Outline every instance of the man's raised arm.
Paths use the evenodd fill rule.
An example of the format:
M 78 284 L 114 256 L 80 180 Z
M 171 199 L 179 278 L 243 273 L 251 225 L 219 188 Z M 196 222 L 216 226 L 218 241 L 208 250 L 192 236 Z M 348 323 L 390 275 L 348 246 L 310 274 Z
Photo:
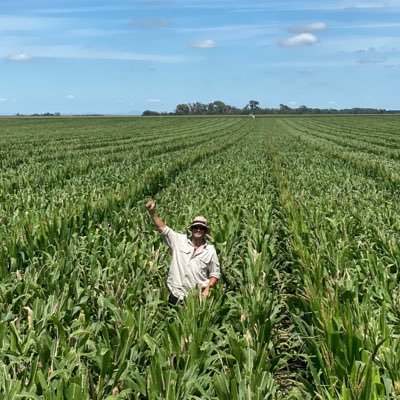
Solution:
M 156 205 L 154 200 L 149 200 L 146 204 L 146 208 L 148 212 L 159 232 L 159 234 L 163 232 L 166 226 L 165 224 L 156 212 L 155 207 L 156 209 Z

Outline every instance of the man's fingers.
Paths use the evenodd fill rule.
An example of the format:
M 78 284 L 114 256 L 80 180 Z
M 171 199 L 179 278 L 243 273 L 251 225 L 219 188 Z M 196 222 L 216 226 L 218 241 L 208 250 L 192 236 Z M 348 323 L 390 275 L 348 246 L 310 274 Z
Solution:
M 155 208 L 155 202 L 154 200 L 150 200 L 146 203 L 146 207 L 149 211 Z

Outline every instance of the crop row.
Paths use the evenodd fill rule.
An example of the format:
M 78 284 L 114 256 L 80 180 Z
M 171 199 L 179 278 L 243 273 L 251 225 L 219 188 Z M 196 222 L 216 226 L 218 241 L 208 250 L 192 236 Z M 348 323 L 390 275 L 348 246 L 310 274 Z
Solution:
M 274 398 L 283 385 L 285 361 L 282 340 L 287 337 L 278 333 L 281 305 L 278 288 L 285 284 L 284 278 L 278 279 L 275 270 L 277 237 L 273 205 L 275 193 L 271 180 L 270 162 L 262 148 L 262 137 L 253 132 L 252 121 L 246 122 L 245 129 L 217 146 L 198 148 L 168 165 L 158 165 L 136 184 L 149 184 L 148 190 L 118 190 L 116 200 L 107 196 L 108 206 L 92 204 L 83 211 L 75 210 L 76 218 L 71 218 L 62 203 L 58 222 L 51 228 L 49 216 L 39 212 L 37 216 L 19 216 L 25 235 L 13 249 L 13 241 L 5 239 L 8 232 L 3 231 L 3 254 L 1 372 L 1 390 L 6 396 L 27 395 L 50 399 L 62 396 L 79 399 L 112 397 L 147 398 L 248 398 L 250 392 L 258 398 Z M 181 310 L 170 310 L 165 307 L 165 279 L 168 262 L 167 251 L 153 231 L 144 212 L 144 199 L 147 194 L 159 200 L 159 211 L 171 226 L 182 231 L 193 214 L 207 214 L 214 229 L 213 239 L 217 247 L 224 270 L 224 280 L 210 299 L 202 302 L 194 295 Z M 155 181 L 161 172 L 164 180 L 161 186 Z M 29 209 L 34 212 L 34 202 Z
M 315 138 L 338 145 L 337 147 L 341 147 L 360 152 L 360 151 L 398 160 L 400 156 L 400 141 L 396 138 L 390 140 L 384 139 L 383 141 L 381 135 L 379 140 L 371 138 L 361 133 L 357 130 L 350 131 L 345 133 L 342 131 L 336 131 L 328 130 L 327 126 L 321 124 L 316 127 L 308 122 L 304 124 L 297 124 L 293 126 L 297 133 Z
M 399 379 L 397 362 L 400 346 L 399 333 L 399 293 L 397 286 L 400 262 L 398 241 L 400 208 L 393 194 L 394 186 L 389 188 L 380 180 L 359 169 L 357 164 L 349 162 L 335 146 L 303 146 L 312 142 L 306 133 L 296 133 L 295 124 L 288 129 L 282 121 L 272 121 L 269 127 L 268 145 L 275 164 L 275 172 L 285 216 L 283 221 L 287 231 L 287 252 L 297 284 L 293 285 L 293 295 L 289 302 L 292 318 L 303 343 L 308 376 L 306 385 L 315 397 L 327 399 L 374 399 L 393 398 L 399 394 Z

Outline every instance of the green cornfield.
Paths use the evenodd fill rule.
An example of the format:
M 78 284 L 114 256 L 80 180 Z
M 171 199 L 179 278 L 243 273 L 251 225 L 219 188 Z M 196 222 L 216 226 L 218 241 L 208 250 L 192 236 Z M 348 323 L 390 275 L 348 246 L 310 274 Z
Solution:
M 233 400 L 292 399 L 351 400 L 400 399 L 400 116 L 317 116 L 215 117 L 0 118 L 0 399 L 84 400 L 89 399 L 200 399 Z M 184 232 L 193 215 L 205 215 L 209 221 L 221 264 L 222 278 L 206 300 L 194 292 L 181 307 L 168 307 L 166 277 L 171 256 L 154 228 L 144 206 L 148 198 L 155 198 L 159 215 L 175 230 Z

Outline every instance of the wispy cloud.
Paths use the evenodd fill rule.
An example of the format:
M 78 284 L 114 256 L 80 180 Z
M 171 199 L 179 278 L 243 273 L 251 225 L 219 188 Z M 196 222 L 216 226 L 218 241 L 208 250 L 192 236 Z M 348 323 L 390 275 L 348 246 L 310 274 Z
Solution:
M 25 17 L 9 15 L 0 15 L 0 31 L 21 32 L 32 31 L 47 30 L 62 26 L 66 21 L 60 18 L 33 17 Z
M 373 47 L 370 47 L 366 49 L 361 49 L 354 52 L 354 54 L 355 54 L 361 57 L 356 61 L 360 64 L 379 64 L 384 63 L 387 59 L 386 57 L 381 54 L 384 53 L 388 53 L 388 51 L 386 50 L 381 51 Z
M 293 70 L 293 68 L 303 69 L 307 69 L 320 68 L 318 69 L 337 67 L 359 67 L 357 63 L 353 60 L 339 60 L 331 59 L 333 60 L 326 59 L 328 60 L 310 61 L 280 61 L 272 63 L 271 62 L 265 63 L 260 63 L 246 64 L 250 67 L 261 67 L 276 68 L 278 69 L 283 68 Z
M 382 46 L 378 48 L 370 46 L 371 47 L 359 49 L 353 52 L 355 54 L 363 54 L 361 55 L 369 54 L 388 53 L 398 52 L 399 50 L 396 48 L 392 46 L 391 47 L 383 46 Z
M 336 52 L 344 54 L 352 54 L 356 52 L 364 49 L 366 50 L 370 48 L 381 49 L 396 49 L 398 45 L 399 41 L 397 36 L 378 35 L 374 32 L 371 32 L 371 35 L 364 35 L 357 33 L 347 35 L 345 40 L 341 37 L 336 37 L 326 38 L 324 41 L 325 46 L 329 47 L 331 52 Z
M 8 101 L 8 98 L 2 97 L 0 97 L 0 103 L 4 103 L 4 102 Z
M 151 103 L 160 103 L 161 101 L 160 99 L 156 98 L 152 98 L 148 99 L 148 102 Z
M 360 64 L 380 64 L 385 62 L 386 60 L 386 58 L 384 57 L 377 57 L 375 58 L 362 58 L 357 61 Z
M 208 39 L 209 40 L 197 41 L 193 41 L 189 44 L 191 48 L 192 48 L 211 49 L 216 47 L 214 40 Z
M 35 58 L 69 59 L 105 60 L 136 61 L 145 61 L 161 63 L 179 63 L 188 61 L 188 59 L 179 55 L 170 55 L 152 54 L 128 52 L 120 51 L 100 50 L 85 48 L 69 45 L 55 45 L 53 46 L 31 46 L 28 48 L 31 55 Z
M 353 52 L 356 54 L 363 54 L 372 52 L 376 52 L 377 51 L 374 47 L 370 47 L 366 49 L 360 49 Z
M 102 13 L 102 12 L 106 13 L 122 11 L 133 11 L 136 7 L 129 5 L 121 5 L 113 4 L 111 5 L 99 5 L 87 6 L 63 8 L 43 8 L 38 10 L 38 13 L 43 14 L 51 14 L 55 15 L 62 14 L 76 14 L 85 13 L 89 14 L 98 13 Z
M 16 54 L 11 54 L 5 58 L 10 61 L 21 62 L 25 62 L 30 61 L 34 58 L 33 57 L 25 53 L 14 53 Z
M 375 29 L 373 30 L 379 29 L 394 28 L 398 28 L 400 27 L 400 23 L 386 22 L 369 22 L 364 23 L 360 23 L 358 24 L 354 23 L 343 25 L 339 25 L 339 24 L 334 26 L 335 29 L 345 29 L 349 30 L 360 29 Z
M 375 2 L 377 1 L 367 2 L 360 2 L 356 1 L 349 5 L 345 8 L 354 9 L 375 9 L 386 8 L 390 7 L 389 2 L 390 1 L 383 1 Z
M 139 20 L 131 20 L 129 25 L 141 28 L 158 28 L 167 27 L 170 23 L 168 20 L 164 19 L 143 19 Z
M 187 34 L 194 33 L 198 37 L 213 37 L 214 42 L 218 43 L 218 46 L 224 44 L 236 44 L 245 42 L 246 43 L 250 40 L 256 40 L 260 41 L 264 38 L 270 38 L 275 35 L 281 30 L 280 25 L 267 24 L 225 24 L 213 26 L 182 27 L 174 28 L 174 32 L 181 34 Z
M 172 6 L 171 2 L 164 0 L 141 0 L 143 1 L 139 1 L 139 5 L 141 5 L 147 7 L 159 7 L 164 5 L 171 6 Z
M 362 3 L 357 0 L 337 0 L 334 2 L 317 2 L 313 0 L 296 1 L 290 0 L 273 0 L 266 2 L 254 1 L 248 0 L 244 1 L 236 0 L 235 2 L 222 0 L 217 1 L 213 0 L 208 1 L 206 0 L 199 1 L 199 0 L 175 0 L 168 3 L 172 7 L 194 8 L 201 9 L 225 9 L 229 7 L 233 12 L 254 12 L 270 10 L 290 11 L 305 10 L 338 10 L 358 6 L 368 8 L 387 7 L 387 4 L 398 1 L 395 0 L 370 1 L 366 0 Z
M 362 2 L 358 0 L 337 0 L 334 2 L 316 2 L 313 0 L 298 2 L 291 0 L 271 1 L 263 4 L 259 1 L 242 1 L 238 0 L 234 2 L 221 0 L 202 1 L 196 0 L 192 1 L 186 0 L 174 0 L 172 1 L 162 0 L 154 1 L 139 1 L 135 4 L 117 3 L 110 5 L 99 5 L 64 8 L 54 8 L 40 9 L 39 12 L 43 14 L 62 14 L 85 13 L 95 13 L 117 11 L 133 11 L 145 8 L 172 9 L 192 9 L 225 10 L 229 7 L 232 12 L 247 13 L 251 13 L 270 10 L 292 11 L 303 10 L 326 11 L 333 10 L 356 9 L 391 8 L 399 7 L 399 0 L 393 0 L 371 1 L 366 0 Z
M 399 49 L 393 46 L 380 45 L 376 42 L 377 46 L 370 46 L 368 47 L 355 49 L 355 45 L 353 48 L 346 51 L 343 50 L 338 53 L 342 56 L 349 57 L 349 55 L 352 59 L 357 58 L 355 61 L 357 64 L 370 65 L 384 64 L 388 65 L 389 63 L 393 64 L 396 57 L 399 53 Z M 329 46 L 333 49 L 334 45 L 329 43 Z M 351 44 L 351 39 L 348 43 Z
M 311 68 L 307 68 L 309 69 L 303 69 L 298 71 L 299 74 L 304 75 L 313 75 L 315 72 L 315 70 Z
M 71 100 L 75 100 L 75 95 L 71 94 L 70 94 L 66 96 L 66 99 Z
M 276 29 L 271 28 L 271 25 L 257 24 L 232 24 L 228 25 L 208 26 L 197 27 L 183 28 L 178 28 L 175 30 L 179 33 L 183 32 L 184 33 L 198 32 L 201 33 L 225 33 L 230 35 L 239 32 L 243 35 L 247 37 L 269 34 L 276 31 Z
M 318 38 L 314 35 L 310 33 L 300 33 L 302 34 L 295 35 L 291 37 L 284 39 L 279 42 L 280 45 L 284 47 L 292 47 L 309 46 L 317 42 Z
M 258 1 L 254 2 L 248 1 L 236 5 L 234 9 L 235 12 L 242 12 L 251 13 L 270 10 L 271 9 L 283 11 L 297 11 L 301 10 L 314 11 L 326 11 L 360 9 L 378 9 L 395 8 L 400 6 L 400 2 L 397 0 L 370 1 L 366 0 L 362 2 L 358 0 L 337 0 L 334 2 L 317 2 L 314 0 L 306 1 L 280 0 L 282 1 L 276 2 L 272 1 L 262 4 Z M 221 7 L 226 6 L 224 3 Z
M 305 24 L 293 25 L 288 28 L 289 32 L 296 33 L 307 33 L 326 29 L 327 28 L 327 24 L 323 22 L 315 22 L 313 23 Z
M 62 32 L 62 37 L 69 38 L 88 38 L 105 37 L 105 36 L 109 37 L 115 35 L 125 35 L 128 33 L 128 29 L 122 30 L 115 30 L 95 28 L 84 28 L 80 29 L 74 29 Z

